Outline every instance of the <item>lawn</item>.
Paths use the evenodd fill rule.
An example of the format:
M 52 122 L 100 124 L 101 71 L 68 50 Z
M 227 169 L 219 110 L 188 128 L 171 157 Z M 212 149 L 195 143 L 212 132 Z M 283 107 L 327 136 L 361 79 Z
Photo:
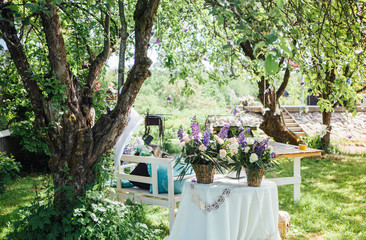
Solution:
M 334 155 L 327 155 L 319 159 L 302 159 L 302 174 L 301 199 L 298 203 L 293 202 L 293 186 L 279 186 L 279 196 L 280 210 L 288 211 L 291 216 L 291 229 L 287 239 L 366 239 L 366 158 L 362 156 Z M 46 177 L 42 175 L 31 175 L 23 178 L 20 178 L 7 187 L 6 192 L 0 196 L 0 240 L 10 229 L 9 221 L 17 218 L 17 207 L 31 204 L 36 192 L 34 182 L 40 189 Z M 167 232 L 168 222 L 168 213 L 167 209 L 154 206 L 144 205 L 146 211 L 149 218 L 156 227 L 163 229 Z M 284 161 L 276 172 L 277 176 L 288 176 L 292 174 L 292 163 Z

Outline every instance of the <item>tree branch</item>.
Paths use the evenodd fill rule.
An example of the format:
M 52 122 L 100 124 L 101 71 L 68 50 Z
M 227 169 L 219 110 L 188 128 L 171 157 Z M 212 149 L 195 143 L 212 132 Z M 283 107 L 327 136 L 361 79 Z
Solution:
M 24 84 L 37 118 L 42 119 L 44 125 L 45 123 L 43 108 L 43 96 L 41 91 L 35 79 L 35 77 L 30 67 L 29 62 L 17 33 L 14 20 L 13 12 L 10 8 L 4 8 L 13 4 L 5 0 L 0 0 L 0 11 L 1 13 L 0 28 L 2 32 L 2 36 L 5 42 L 19 74 Z
M 124 8 L 124 0 L 120 0 L 118 1 L 119 11 L 119 15 L 122 28 L 121 29 L 121 33 L 122 33 L 121 37 L 120 50 L 119 57 L 118 76 L 118 92 L 120 88 L 124 83 L 125 63 L 125 56 L 127 45 L 127 40 L 129 35 L 128 32 L 126 18 Z
M 279 88 L 276 93 L 276 101 L 280 100 L 279 99 L 283 94 L 287 86 L 288 82 L 290 78 L 290 72 L 288 66 L 286 67 L 288 68 L 286 68 L 282 83 L 281 84 Z
M 53 14 L 48 14 L 44 12 L 41 12 L 42 25 L 44 29 L 47 46 L 49 53 L 49 60 L 51 68 L 52 74 L 59 80 L 61 84 L 66 86 L 65 90 L 65 94 L 67 97 L 66 103 L 74 114 L 85 127 L 86 125 L 86 120 L 81 113 L 79 109 L 79 103 L 76 94 L 74 85 L 72 79 L 72 75 L 69 68 L 67 61 L 67 57 L 65 45 L 64 40 L 62 34 L 61 25 L 56 5 L 51 4 L 51 0 L 47 0 L 46 6 Z
M 92 129 L 93 131 L 95 142 L 94 154 L 102 153 L 112 148 L 115 144 L 117 140 L 117 137 L 121 135 L 127 123 L 130 110 L 141 87 L 146 78 L 151 75 L 150 71 L 148 70 L 152 63 L 152 62 L 147 56 L 147 52 L 154 20 L 160 1 L 161 0 L 139 0 L 136 4 L 136 9 L 134 14 L 135 26 L 135 61 L 133 67 L 129 73 L 121 95 L 114 110 L 106 115 L 102 115 L 101 117 Z M 108 129 L 107 133 L 104 129 Z

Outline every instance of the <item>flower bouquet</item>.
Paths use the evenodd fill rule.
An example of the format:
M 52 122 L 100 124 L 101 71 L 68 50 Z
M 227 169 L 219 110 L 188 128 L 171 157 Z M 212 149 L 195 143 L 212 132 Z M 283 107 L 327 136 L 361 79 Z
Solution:
M 215 169 L 222 173 L 223 171 L 223 167 L 226 166 L 225 157 L 220 157 L 220 150 L 224 150 L 220 148 L 220 144 L 214 139 L 209 128 L 206 128 L 203 134 L 197 121 L 195 115 L 191 122 L 191 135 L 184 132 L 182 126 L 178 129 L 178 136 L 181 143 L 179 144 L 183 147 L 182 152 L 176 164 L 182 164 L 181 171 L 179 177 L 182 179 L 186 173 L 190 171 L 191 167 L 194 169 L 198 183 L 212 183 L 214 177 Z
M 240 174 L 240 171 L 244 168 L 246 172 L 249 186 L 260 186 L 264 171 L 273 170 L 276 165 L 274 158 L 276 158 L 276 154 L 273 152 L 272 147 L 268 146 L 269 139 L 261 140 L 256 140 L 252 138 L 245 139 L 245 133 L 241 132 L 237 139 L 237 144 L 230 145 L 230 156 L 228 156 L 227 168 L 228 168 L 230 172 L 236 172 L 238 178 Z M 233 139 L 232 142 L 236 142 Z

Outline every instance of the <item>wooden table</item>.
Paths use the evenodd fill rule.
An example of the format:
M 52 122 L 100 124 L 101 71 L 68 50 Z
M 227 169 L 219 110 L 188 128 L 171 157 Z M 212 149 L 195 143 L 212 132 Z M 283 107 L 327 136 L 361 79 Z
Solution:
M 321 156 L 322 150 L 308 148 L 305 150 L 300 150 L 298 146 L 280 143 L 274 142 L 269 142 L 269 145 L 273 147 L 273 150 L 276 154 L 277 158 L 285 157 L 294 159 L 294 175 L 291 177 L 271 178 L 270 180 L 275 182 L 279 185 L 290 185 L 290 184 L 294 185 L 294 200 L 299 202 L 301 194 L 300 192 L 301 176 L 301 158 L 305 157 L 316 156 Z

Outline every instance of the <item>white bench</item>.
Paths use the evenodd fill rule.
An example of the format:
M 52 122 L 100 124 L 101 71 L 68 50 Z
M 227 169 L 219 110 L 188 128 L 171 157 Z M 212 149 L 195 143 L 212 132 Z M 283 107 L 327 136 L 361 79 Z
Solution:
M 119 162 L 115 176 L 117 180 L 116 195 L 117 201 L 122 201 L 122 199 L 129 199 L 133 201 L 138 202 L 166 207 L 169 209 L 169 226 L 171 230 L 175 217 L 175 209 L 177 208 L 177 204 L 180 200 L 180 194 L 174 194 L 174 180 L 178 179 L 173 174 L 173 168 L 175 164 L 174 159 L 166 158 L 161 158 L 141 156 L 137 156 L 123 155 Z M 157 165 L 164 165 L 167 167 L 168 185 L 168 193 L 158 193 L 158 186 Z M 137 165 L 139 163 L 151 164 L 151 177 L 138 176 L 129 174 Z M 152 193 L 147 190 L 141 189 L 137 187 L 127 188 L 122 188 L 121 180 L 126 180 L 150 184 L 152 185 Z M 129 162 L 127 164 L 121 165 L 121 161 Z M 193 177 L 195 175 L 187 175 L 185 178 Z

